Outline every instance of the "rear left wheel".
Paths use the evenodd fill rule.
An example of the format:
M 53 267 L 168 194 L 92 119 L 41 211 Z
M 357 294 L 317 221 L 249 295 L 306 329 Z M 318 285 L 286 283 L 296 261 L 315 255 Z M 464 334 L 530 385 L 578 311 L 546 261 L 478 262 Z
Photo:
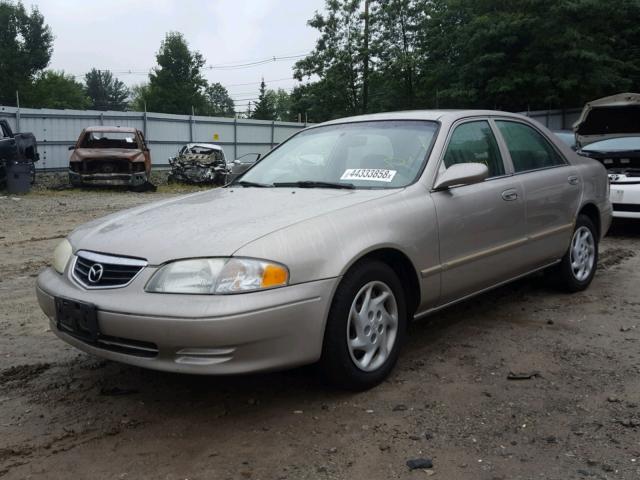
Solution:
M 569 292 L 575 292 L 584 290 L 589 286 L 595 275 L 598 258 L 598 241 L 597 230 L 589 217 L 585 215 L 579 215 L 574 230 L 569 248 L 562 260 L 555 271 L 559 285 L 563 289 Z
M 323 374 L 331 383 L 342 388 L 353 390 L 363 390 L 375 386 L 386 378 L 396 363 L 401 345 L 404 339 L 407 324 L 405 300 L 401 282 L 389 266 L 379 261 L 364 261 L 351 269 L 341 281 L 333 300 L 325 331 L 322 357 L 320 364 Z

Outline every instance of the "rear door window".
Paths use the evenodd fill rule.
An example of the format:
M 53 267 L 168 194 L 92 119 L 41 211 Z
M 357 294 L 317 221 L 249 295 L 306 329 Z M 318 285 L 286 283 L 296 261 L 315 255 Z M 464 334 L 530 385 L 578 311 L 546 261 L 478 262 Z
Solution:
M 504 164 L 495 138 L 487 120 L 467 122 L 456 127 L 450 139 L 443 161 L 445 167 L 460 163 L 481 163 L 487 166 L 489 173 L 489 178 L 501 176 L 505 174 Z
M 505 141 L 513 163 L 514 169 L 516 173 L 552 167 L 566 164 L 563 158 L 543 136 L 533 128 L 522 123 L 510 121 L 497 120 L 496 124 Z

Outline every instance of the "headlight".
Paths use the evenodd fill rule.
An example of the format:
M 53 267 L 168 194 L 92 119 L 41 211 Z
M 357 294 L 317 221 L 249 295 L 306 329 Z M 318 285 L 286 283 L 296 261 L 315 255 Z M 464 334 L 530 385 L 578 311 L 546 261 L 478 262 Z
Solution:
M 64 238 L 57 246 L 54 251 L 53 256 L 53 261 L 52 266 L 57 272 L 61 274 L 63 273 L 72 254 L 72 247 L 68 240 Z
M 156 272 L 146 286 L 146 291 L 156 293 L 214 294 L 226 294 L 247 292 L 283 286 L 287 285 L 289 278 L 289 273 L 285 266 L 268 261 L 240 258 L 211 258 L 176 261 L 165 265 Z

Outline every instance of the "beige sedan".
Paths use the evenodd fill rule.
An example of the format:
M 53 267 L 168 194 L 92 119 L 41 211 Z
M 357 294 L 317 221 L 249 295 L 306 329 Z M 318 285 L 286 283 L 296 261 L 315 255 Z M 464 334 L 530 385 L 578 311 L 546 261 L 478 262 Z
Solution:
M 307 128 L 276 148 L 229 186 L 135 208 L 78 227 L 55 251 L 53 266 L 38 276 L 37 297 L 57 336 L 87 353 L 113 360 L 154 369 L 201 374 L 231 374 L 279 369 L 318 362 L 325 377 L 341 387 L 365 390 L 387 377 L 395 364 L 410 321 L 533 272 L 545 270 L 560 287 L 573 292 L 587 288 L 596 272 L 598 243 L 609 227 L 611 215 L 608 180 L 602 164 L 576 155 L 545 128 L 523 116 L 496 111 L 415 111 L 370 115 L 338 120 Z

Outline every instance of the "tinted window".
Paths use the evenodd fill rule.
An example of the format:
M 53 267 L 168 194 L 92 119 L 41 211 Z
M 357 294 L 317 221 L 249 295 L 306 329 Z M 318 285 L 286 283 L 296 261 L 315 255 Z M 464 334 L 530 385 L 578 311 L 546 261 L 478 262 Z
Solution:
M 557 165 L 561 165 L 565 163 L 560 156 L 546 139 L 538 132 L 534 129 L 524 124 L 515 122 L 505 121 L 495 121 L 498 127 L 503 136 L 511 156 L 515 172 L 520 172 L 551 167 Z
M 444 164 L 447 168 L 454 164 L 463 163 L 481 163 L 487 165 L 489 172 L 489 177 L 501 176 L 505 174 L 504 166 L 496 140 L 487 121 L 476 121 L 462 124 L 455 129 L 452 135 L 444 157 Z

